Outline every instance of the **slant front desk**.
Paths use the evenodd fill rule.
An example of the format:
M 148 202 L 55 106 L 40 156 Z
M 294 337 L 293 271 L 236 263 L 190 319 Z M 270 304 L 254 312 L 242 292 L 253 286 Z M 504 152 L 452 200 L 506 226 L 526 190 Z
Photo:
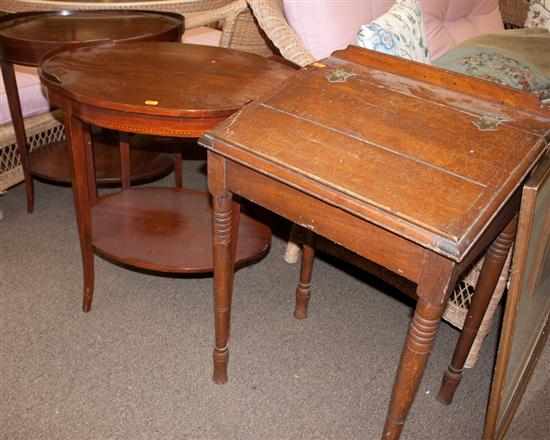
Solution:
M 522 184 L 546 150 L 550 113 L 535 96 L 427 66 L 357 48 L 349 48 L 304 69 L 262 99 L 250 105 L 204 136 L 200 142 L 208 148 L 208 186 L 213 198 L 216 343 L 214 351 L 214 379 L 219 382 L 227 381 L 228 343 L 233 277 L 233 244 L 239 224 L 232 215 L 234 194 L 251 200 L 417 284 L 417 303 L 399 364 L 382 439 L 399 439 L 425 368 L 448 297 L 459 275 L 483 254 L 487 255 L 476 291 L 476 297 L 438 397 L 449 402 L 461 376 L 463 363 L 486 307 L 515 234 Z M 306 259 L 297 298 L 297 317 L 305 313 L 313 252 L 304 252 Z M 411 431 L 407 438 L 417 438 Z

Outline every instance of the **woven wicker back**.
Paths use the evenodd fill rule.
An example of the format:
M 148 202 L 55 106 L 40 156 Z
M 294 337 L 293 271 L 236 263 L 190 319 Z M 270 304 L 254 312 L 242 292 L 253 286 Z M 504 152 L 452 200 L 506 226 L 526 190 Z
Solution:
M 248 8 L 236 17 L 232 28 L 229 32 L 225 25 L 221 43 L 222 46 L 253 53 L 267 57 L 273 55 L 275 51 L 272 44 L 261 29 L 249 8 Z

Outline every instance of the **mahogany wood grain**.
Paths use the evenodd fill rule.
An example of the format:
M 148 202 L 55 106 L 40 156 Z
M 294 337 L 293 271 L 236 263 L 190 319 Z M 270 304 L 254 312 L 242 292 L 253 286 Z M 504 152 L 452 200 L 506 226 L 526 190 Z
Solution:
M 64 11 L 15 13 L 0 17 L 0 60 L 6 92 L 16 136 L 17 147 L 21 157 L 26 189 L 28 211 L 32 213 L 34 205 L 34 196 L 33 177 L 64 184 L 71 184 L 71 169 L 67 160 L 67 148 L 64 142 L 55 144 L 43 151 L 39 149 L 31 153 L 27 144 L 24 124 L 13 66 L 15 64 L 37 66 L 46 54 L 56 50 L 87 44 L 116 43 L 146 41 L 178 41 L 183 31 L 183 17 L 177 14 L 148 11 Z M 137 182 L 159 178 L 171 172 L 173 163 L 171 159 L 154 151 L 144 151 L 134 157 L 134 167 L 143 169 L 139 175 L 130 177 L 132 181 Z M 108 147 L 96 150 L 96 157 L 99 183 L 108 186 L 121 183 L 121 168 L 112 165 L 113 154 Z M 120 156 L 115 161 L 120 165 Z
M 279 63 L 254 55 L 225 49 L 175 43 L 108 44 L 100 46 L 76 48 L 51 54 L 41 65 L 41 77 L 52 101 L 67 114 L 75 179 L 73 186 L 84 269 L 84 311 L 90 311 L 93 294 L 93 251 L 124 265 L 148 270 L 172 273 L 206 273 L 213 272 L 215 253 L 213 255 L 211 208 L 207 194 L 180 188 L 125 188 L 117 194 L 94 198 L 95 188 L 92 148 L 87 138 L 90 124 L 129 133 L 137 133 L 180 138 L 196 138 L 291 75 L 293 70 Z M 271 237 L 270 229 L 240 211 L 238 203 L 228 203 L 228 221 L 242 224 L 238 236 L 233 238 L 229 251 L 233 269 L 256 260 L 267 252 Z M 219 349 L 215 358 L 224 358 L 224 351 Z M 220 317 L 229 311 L 221 306 Z M 224 348 L 221 342 L 215 346 Z
M 430 67 L 353 47 L 303 70 L 202 137 L 200 143 L 208 149 L 208 187 L 214 199 L 214 293 L 216 304 L 216 344 L 214 350 L 214 381 L 227 381 L 228 342 L 234 262 L 230 250 L 237 225 L 230 223 L 229 202 L 236 194 L 284 216 L 313 233 L 327 238 L 370 260 L 380 273 L 394 272 L 403 279 L 402 285 L 409 291 L 412 283 L 416 284 L 417 303 L 398 367 L 388 414 L 381 438 L 395 440 L 399 438 L 422 377 L 447 300 L 460 274 L 500 236 L 493 248 L 507 246 L 518 209 L 522 183 L 546 149 L 550 112 L 530 95 Z M 305 317 L 314 252 L 307 245 L 297 292 L 298 317 Z M 482 290 L 489 290 L 498 275 L 499 258 L 489 259 L 482 272 Z M 485 300 L 474 304 L 474 317 L 484 314 Z M 476 330 L 476 318 L 468 322 L 468 339 Z M 466 336 L 457 351 L 467 345 Z
M 159 188 L 136 188 L 104 197 L 92 211 L 92 228 L 95 237 L 93 243 L 97 252 L 112 260 L 124 262 L 130 266 L 141 267 L 160 272 L 175 273 L 205 273 L 212 272 L 213 264 L 211 234 L 212 225 L 210 201 L 207 193 L 185 189 Z M 247 216 L 242 214 L 235 263 L 237 268 L 263 257 L 268 250 L 271 236 L 269 228 Z

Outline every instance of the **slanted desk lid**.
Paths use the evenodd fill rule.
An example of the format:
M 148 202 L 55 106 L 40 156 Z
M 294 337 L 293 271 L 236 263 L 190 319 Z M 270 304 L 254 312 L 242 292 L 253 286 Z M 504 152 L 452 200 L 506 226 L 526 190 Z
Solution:
M 206 136 L 202 141 L 207 147 L 261 171 L 263 164 L 270 164 L 270 175 L 291 172 L 295 179 L 291 184 L 313 194 L 321 187 L 332 194 L 330 202 L 397 233 L 459 261 L 498 210 L 518 187 L 544 150 L 546 133 L 550 125 L 550 112 L 542 110 L 530 95 L 439 69 L 356 48 L 351 48 L 321 62 L 308 66 L 268 97 L 249 106 Z

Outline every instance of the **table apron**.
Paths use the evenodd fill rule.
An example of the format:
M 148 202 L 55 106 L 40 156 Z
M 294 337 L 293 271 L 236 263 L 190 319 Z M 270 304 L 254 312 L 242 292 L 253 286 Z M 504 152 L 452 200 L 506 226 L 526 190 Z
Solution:
M 350 250 L 395 273 L 416 283 L 419 281 L 423 259 L 426 252 L 432 252 L 387 230 L 383 229 L 340 208 L 303 192 L 289 185 L 258 173 L 247 167 L 227 159 L 225 179 L 227 190 L 262 206 Z
M 71 108 L 72 114 L 86 123 L 113 130 L 131 133 L 161 136 L 188 138 L 198 138 L 206 131 L 223 121 L 228 116 L 207 118 L 196 118 L 152 115 L 136 113 L 126 113 L 122 111 L 103 109 L 90 105 L 82 104 L 72 101 L 57 93 L 50 88 L 49 93 L 49 100 L 51 104 L 62 109 Z

